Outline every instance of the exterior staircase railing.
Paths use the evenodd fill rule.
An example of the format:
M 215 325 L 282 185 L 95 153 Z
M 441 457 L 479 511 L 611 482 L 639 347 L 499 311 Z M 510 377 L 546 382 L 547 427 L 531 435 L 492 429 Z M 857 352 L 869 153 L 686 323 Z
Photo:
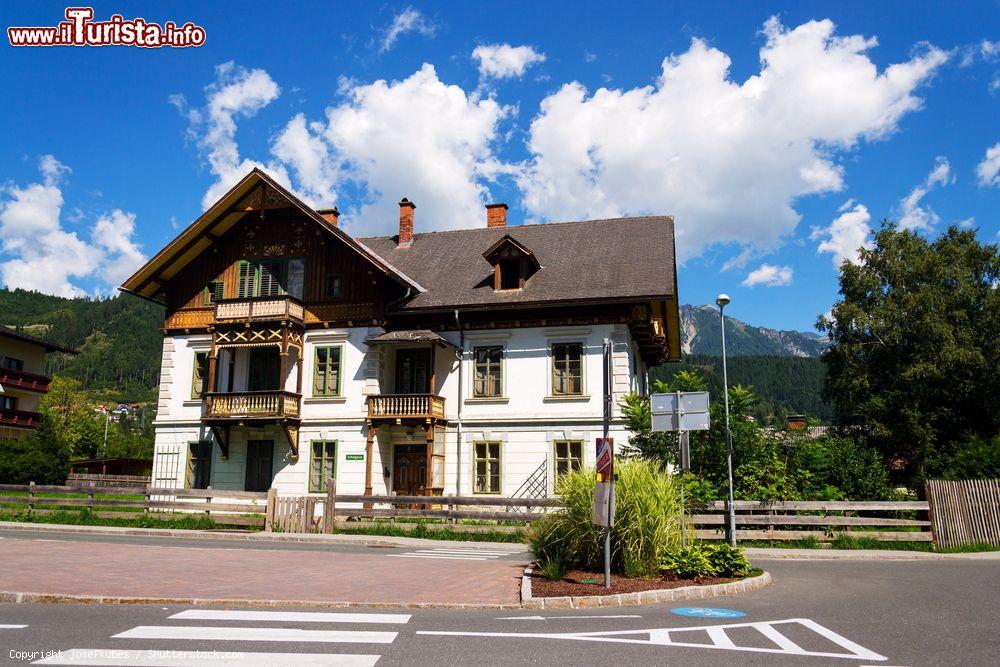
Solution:
M 537 498 L 541 499 L 547 497 L 548 483 L 548 458 L 534 470 L 514 493 L 509 497 L 514 498 Z M 529 506 L 507 506 L 504 511 L 513 512 L 530 513 L 533 508 Z

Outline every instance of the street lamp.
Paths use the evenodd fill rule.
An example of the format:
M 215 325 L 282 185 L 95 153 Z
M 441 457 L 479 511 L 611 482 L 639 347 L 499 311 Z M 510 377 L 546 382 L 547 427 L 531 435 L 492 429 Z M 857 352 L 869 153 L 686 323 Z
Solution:
M 732 460 L 733 450 L 730 424 L 726 349 L 724 308 L 732 301 L 727 294 L 723 293 L 717 296 L 716 303 L 720 311 L 721 335 L 722 340 L 723 388 L 725 420 L 725 429 L 727 456 L 728 488 L 728 518 L 727 529 L 729 542 L 732 547 L 736 547 L 736 532 L 733 481 L 733 467 Z

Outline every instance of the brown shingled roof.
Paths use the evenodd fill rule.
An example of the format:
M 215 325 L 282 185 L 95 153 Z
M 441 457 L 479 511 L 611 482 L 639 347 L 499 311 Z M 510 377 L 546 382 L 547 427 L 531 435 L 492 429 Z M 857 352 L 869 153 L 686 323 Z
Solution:
M 46 352 L 60 352 L 72 354 L 77 354 L 76 350 L 71 348 L 52 343 L 10 328 L 4 326 L 0 326 L 0 336 L 44 347 Z
M 376 237 L 357 239 L 388 263 L 406 274 L 426 289 L 401 306 L 400 311 L 469 306 L 622 299 L 661 298 L 676 296 L 674 234 L 673 217 L 651 216 L 421 233 L 415 234 L 412 244 L 406 248 L 399 248 L 394 237 Z M 493 269 L 481 254 L 506 234 L 533 253 L 541 266 L 522 290 L 497 292 L 493 288 Z

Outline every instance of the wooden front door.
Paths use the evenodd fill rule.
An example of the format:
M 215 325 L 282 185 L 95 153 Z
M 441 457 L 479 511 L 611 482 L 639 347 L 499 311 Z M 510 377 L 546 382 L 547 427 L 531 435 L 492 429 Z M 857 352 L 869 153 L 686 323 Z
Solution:
M 248 440 L 247 445 L 245 491 L 269 491 L 273 477 L 273 440 Z
M 424 495 L 427 471 L 426 446 L 416 445 L 395 445 L 394 450 L 394 461 L 393 490 L 396 495 Z
M 430 393 L 430 349 L 401 349 L 396 351 L 396 361 L 395 392 L 399 394 L 423 394 Z

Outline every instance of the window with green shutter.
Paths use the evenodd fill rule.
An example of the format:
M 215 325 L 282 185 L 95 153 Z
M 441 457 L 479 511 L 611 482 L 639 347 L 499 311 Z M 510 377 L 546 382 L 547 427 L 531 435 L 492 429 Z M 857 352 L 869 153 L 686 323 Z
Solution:
M 198 441 L 189 443 L 189 448 L 187 488 L 198 489 L 205 489 L 211 484 L 212 441 Z
M 501 490 L 501 442 L 474 442 L 474 494 L 499 494 Z
M 583 442 L 578 440 L 569 441 L 565 440 L 558 440 L 554 442 L 555 456 L 555 474 L 557 478 L 563 475 L 582 468 Z
M 259 261 L 258 266 L 259 283 L 257 296 L 276 296 L 283 293 L 282 283 L 284 278 L 283 273 L 284 263 L 278 260 Z
M 315 353 L 313 387 L 313 396 L 340 396 L 340 389 L 342 348 L 338 346 L 330 347 L 317 347 Z
M 485 346 L 483 347 L 475 347 L 473 353 L 474 360 L 473 397 L 480 398 L 502 397 L 502 368 L 503 346 Z
M 212 304 L 223 299 L 224 297 L 224 282 L 220 280 L 213 280 L 208 283 L 204 292 L 204 305 Z
M 256 296 L 257 275 L 256 266 L 254 263 L 247 260 L 240 260 L 238 267 L 238 287 L 237 294 L 238 298 L 248 298 Z
M 583 347 L 582 343 L 561 343 L 552 345 L 552 394 L 557 396 L 568 395 L 579 395 L 583 394 L 582 375 L 582 369 Z
M 312 441 L 311 446 L 309 492 L 318 493 L 327 492 L 327 480 L 336 477 L 336 457 L 337 441 Z
M 195 355 L 192 383 L 191 399 L 201 398 L 207 387 L 206 380 L 208 374 L 209 358 L 209 352 L 205 351 L 197 351 Z

